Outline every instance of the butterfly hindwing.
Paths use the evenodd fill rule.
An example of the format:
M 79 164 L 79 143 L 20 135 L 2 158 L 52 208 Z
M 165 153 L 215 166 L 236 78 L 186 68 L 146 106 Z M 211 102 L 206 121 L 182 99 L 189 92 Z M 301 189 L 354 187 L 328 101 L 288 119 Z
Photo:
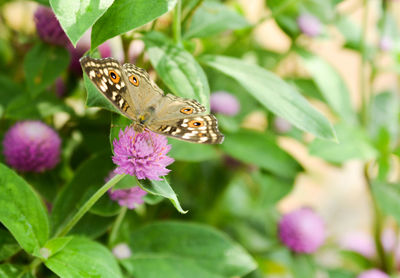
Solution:
M 182 140 L 197 143 L 214 144 L 223 143 L 224 137 L 218 129 L 218 125 L 217 120 L 214 115 L 209 114 L 207 115 L 195 115 L 186 117 L 172 121 L 173 120 L 162 122 L 160 122 L 155 125 L 149 127 L 149 129 L 157 133 L 163 134 L 169 136 Z
M 135 114 L 133 105 L 130 99 L 126 80 L 121 66 L 118 61 L 112 58 L 98 59 L 87 57 L 80 58 L 81 65 L 86 74 L 101 93 L 118 109 L 125 115 L 133 120 Z

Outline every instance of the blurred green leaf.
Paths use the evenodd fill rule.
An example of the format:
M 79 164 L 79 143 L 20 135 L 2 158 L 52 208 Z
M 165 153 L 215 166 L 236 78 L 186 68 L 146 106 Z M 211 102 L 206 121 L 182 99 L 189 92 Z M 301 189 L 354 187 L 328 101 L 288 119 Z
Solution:
M 209 110 L 209 100 L 210 90 L 206 75 L 201 67 L 190 53 L 179 47 L 174 45 L 169 39 L 160 33 L 156 32 L 152 32 L 145 35 L 144 39 L 150 60 L 160 77 L 173 93 L 177 96 L 197 100 Z
M 39 197 L 27 183 L 13 171 L 0 163 L 0 221 L 11 233 L 23 249 L 27 252 L 32 254 L 37 252 L 44 244 L 48 238 L 49 234 L 49 225 L 46 211 Z
M 27 83 L 28 89 L 32 94 L 34 96 L 41 92 L 53 83 L 56 79 L 67 67 L 69 65 L 70 59 L 68 51 L 64 48 L 49 45 L 42 43 L 37 43 L 26 55 L 24 61 L 24 72 Z
M 0 229 L 0 261 L 2 261 L 7 259 L 17 253 L 21 248 L 16 241 L 12 236 L 7 230 Z
M 299 53 L 306 68 L 309 72 L 314 80 L 320 91 L 330 106 L 337 114 L 350 123 L 355 122 L 355 115 L 351 104 L 350 93 L 344 81 L 337 71 L 328 63 L 321 58 L 311 53 L 302 50 Z
M 70 278 L 74 277 L 91 278 L 95 277 L 102 278 L 108 278 L 112 277 L 115 278 L 122 277 L 121 271 L 114 257 L 108 249 L 102 245 L 94 241 L 84 238 L 74 237 L 67 243 L 63 249 L 45 261 L 45 265 L 60 277 L 63 278 Z
M 65 32 L 74 46 L 75 46 L 78 41 L 87 30 L 104 14 L 114 1 L 115 0 L 87 0 L 81 1 L 59 0 L 50 0 L 50 4 L 60 23 Z
M 93 26 L 91 38 L 92 44 L 92 49 L 100 45 L 100 44 L 113 37 L 141 26 L 155 19 L 174 8 L 177 0 L 119 0 L 114 2 L 112 6 L 107 11 Z
M 357 25 L 353 22 L 351 20 L 348 16 L 344 15 L 341 15 L 337 17 L 336 24 L 337 27 L 344 37 L 346 41 L 345 46 L 351 49 L 359 50 L 360 49 L 360 45 L 362 33 L 362 31 L 359 25 Z
M 309 150 L 310 154 L 320 157 L 330 162 L 337 163 L 342 163 L 351 159 L 359 159 L 366 160 L 371 159 L 377 156 L 377 152 L 362 129 L 342 123 L 335 125 L 339 143 L 331 142 L 319 139 L 315 139 L 309 146 Z
M 282 30 L 292 37 L 296 37 L 299 33 L 299 29 L 297 25 L 296 21 L 298 14 L 298 6 L 299 0 L 269 0 L 265 2 L 270 9 L 271 9 L 272 13 L 276 22 Z
M 246 19 L 236 12 L 227 7 L 227 5 L 221 4 L 217 2 L 204 2 L 198 9 L 194 15 L 191 21 L 188 30 L 184 34 L 184 38 L 188 39 L 191 38 L 198 37 L 199 38 L 212 36 L 224 31 L 229 30 L 233 30 L 242 29 L 250 26 Z
M 104 96 L 99 91 L 95 86 L 90 80 L 85 73 L 83 74 L 85 87 L 87 92 L 87 96 L 86 105 L 90 107 L 100 107 L 108 110 L 122 115 L 120 111 Z
M 139 184 L 141 188 L 151 194 L 164 197 L 165 198 L 169 199 L 174 206 L 180 213 L 185 214 L 188 212 L 184 210 L 183 210 L 175 193 L 165 178 L 164 179 L 163 176 L 161 181 L 151 180 L 139 180 L 140 184 Z
M 321 93 L 321 92 L 315 83 L 312 79 L 300 78 L 291 78 L 285 80 L 292 84 L 301 92 L 301 93 L 307 97 L 313 98 L 317 100 L 324 101 L 325 101 Z
M 355 278 L 356 276 L 355 274 L 347 270 L 341 269 L 337 268 L 339 269 L 334 269 L 328 270 L 328 272 L 329 278 Z
M 245 250 L 240 246 L 232 241 L 223 234 L 213 228 L 201 225 L 175 222 L 161 222 L 146 226 L 135 231 L 131 234 L 129 244 L 133 255 L 129 258 L 120 261 L 130 274 L 138 278 L 159 277 L 172 277 L 215 278 L 239 276 L 243 276 L 256 268 L 255 262 Z M 153 267 L 157 264 L 157 268 Z
M 369 130 L 372 137 L 376 139 L 380 132 L 382 128 L 386 128 L 389 133 L 393 143 L 395 142 L 398 137 L 399 133 L 399 118 L 400 112 L 399 105 L 400 103 L 398 95 L 395 92 L 387 91 L 382 93 L 374 95 L 371 102 L 370 117 L 370 121 Z
M 77 211 L 80 206 L 88 200 L 97 189 L 105 183 L 105 179 L 112 167 L 111 157 L 109 153 L 105 153 L 101 154 L 98 154 L 90 158 L 80 165 L 80 167 L 76 170 L 74 178 L 65 186 L 63 188 L 56 198 L 52 212 L 51 218 L 52 230 L 54 233 L 65 225 Z M 111 208 L 107 206 L 102 206 L 95 204 L 94 208 L 97 213 L 102 212 L 107 215 L 111 214 L 108 210 L 112 210 L 114 214 L 118 213 L 119 207 L 116 203 L 110 200 L 106 193 L 102 198 L 111 203 Z
M 15 265 L 8 263 L 4 263 L 6 264 L 0 264 L 0 277 L 5 278 L 17 278 L 15 277 L 22 278 L 28 278 L 31 276 L 21 276 L 22 274 L 21 272 L 23 271 L 21 266 L 17 265 Z
M 115 217 L 104 217 L 93 214 L 89 212 L 83 216 L 81 220 L 77 223 L 69 233 L 71 235 L 76 235 L 83 236 L 94 239 L 99 237 L 107 232 L 115 221 Z
M 210 145 L 195 144 L 174 139 L 168 139 L 168 142 L 172 147 L 168 155 L 177 160 L 195 162 L 199 162 L 214 159 L 218 157 L 217 151 L 214 146 Z
M 375 181 L 371 185 L 373 194 L 381 210 L 386 214 L 392 216 L 396 220 L 399 225 L 400 223 L 400 184 L 389 184 L 385 182 Z
M 308 255 L 296 254 L 293 256 L 292 267 L 291 265 L 292 273 L 294 278 L 306 278 L 315 277 L 316 273 L 316 266 L 312 259 L 313 258 Z
M 295 88 L 291 86 L 272 73 L 256 65 L 249 64 L 238 59 L 221 56 L 206 55 L 201 58 L 201 61 L 211 67 L 216 69 L 233 78 L 237 81 L 255 98 L 263 105 L 274 113 L 284 118 L 300 129 L 311 133 L 322 138 L 334 140 L 335 138 L 334 130 L 329 122 L 324 116 L 308 103 L 304 97 L 297 92 Z
M 295 159 L 278 146 L 271 136 L 259 132 L 243 130 L 237 133 L 227 134 L 221 148 L 229 155 L 241 161 L 264 168 L 279 176 L 290 178 L 294 177 L 302 168 Z

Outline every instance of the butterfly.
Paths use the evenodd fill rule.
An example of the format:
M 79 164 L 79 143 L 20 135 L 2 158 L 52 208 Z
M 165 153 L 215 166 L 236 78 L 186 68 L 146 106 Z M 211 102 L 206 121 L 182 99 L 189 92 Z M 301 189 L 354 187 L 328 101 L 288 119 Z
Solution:
M 169 94 L 165 94 L 156 84 L 145 70 L 129 63 L 121 65 L 116 59 L 110 58 L 97 59 L 86 56 L 80 59 L 80 63 L 84 71 L 100 92 L 124 115 L 133 121 L 132 125 L 135 131 L 140 133 L 147 129 L 151 131 L 178 139 L 195 143 L 215 144 L 222 143 L 224 139 L 223 134 L 219 132 L 217 119 L 211 114 L 206 114 L 206 108 L 197 101 L 192 99 L 182 98 Z

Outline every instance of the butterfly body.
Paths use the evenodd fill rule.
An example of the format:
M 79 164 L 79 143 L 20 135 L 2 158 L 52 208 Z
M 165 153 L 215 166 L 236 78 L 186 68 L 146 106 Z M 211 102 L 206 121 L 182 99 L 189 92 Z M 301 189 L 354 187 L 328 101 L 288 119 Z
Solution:
M 216 118 L 211 114 L 207 114 L 205 107 L 195 100 L 182 98 L 169 94 L 165 94 L 150 77 L 146 71 L 132 64 L 127 63 L 121 66 L 119 62 L 112 58 L 96 59 L 88 57 L 83 57 L 80 61 L 82 67 L 90 79 L 104 96 L 124 115 L 133 121 L 132 125 L 136 132 L 143 132 L 146 128 L 154 132 L 189 142 L 211 144 L 222 143 L 224 136 L 219 132 Z

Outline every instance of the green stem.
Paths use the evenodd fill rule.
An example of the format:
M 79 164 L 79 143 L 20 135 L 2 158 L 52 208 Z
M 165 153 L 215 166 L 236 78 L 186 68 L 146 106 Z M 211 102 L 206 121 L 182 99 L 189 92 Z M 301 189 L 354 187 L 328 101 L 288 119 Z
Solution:
M 175 44 L 180 45 L 181 43 L 181 0 L 178 0 L 174 10 L 173 23 L 173 36 Z
M 390 262 L 389 262 L 381 241 L 383 222 L 382 215 L 374 195 L 373 193 L 371 181 L 369 175 L 369 164 L 367 163 L 364 168 L 364 174 L 369 192 L 371 197 L 374 213 L 374 225 L 373 229 L 375 246 L 378 254 L 378 258 L 381 266 L 384 271 L 387 272 L 389 271 Z
M 123 220 L 125 216 L 127 211 L 127 207 L 122 207 L 120 212 L 117 218 L 116 219 L 110 234 L 108 243 L 110 247 L 115 241 L 118 234 L 119 229 Z
M 367 50 L 366 41 L 368 21 L 368 0 L 363 0 L 364 11 L 362 21 L 362 34 L 360 43 L 361 47 L 361 59 L 360 82 L 360 87 L 362 99 L 361 110 L 361 121 L 363 126 L 367 126 L 368 118 L 369 94 L 367 70 Z
M 91 197 L 78 211 L 73 217 L 64 227 L 61 231 L 57 232 L 55 236 L 53 237 L 61 237 L 66 235 L 76 224 L 93 205 L 111 188 L 126 175 L 116 175 L 99 189 Z
M 187 22 L 190 20 L 195 12 L 200 6 L 204 1 L 205 0 L 199 0 L 196 4 L 186 15 L 182 21 L 182 26 L 186 27 Z

